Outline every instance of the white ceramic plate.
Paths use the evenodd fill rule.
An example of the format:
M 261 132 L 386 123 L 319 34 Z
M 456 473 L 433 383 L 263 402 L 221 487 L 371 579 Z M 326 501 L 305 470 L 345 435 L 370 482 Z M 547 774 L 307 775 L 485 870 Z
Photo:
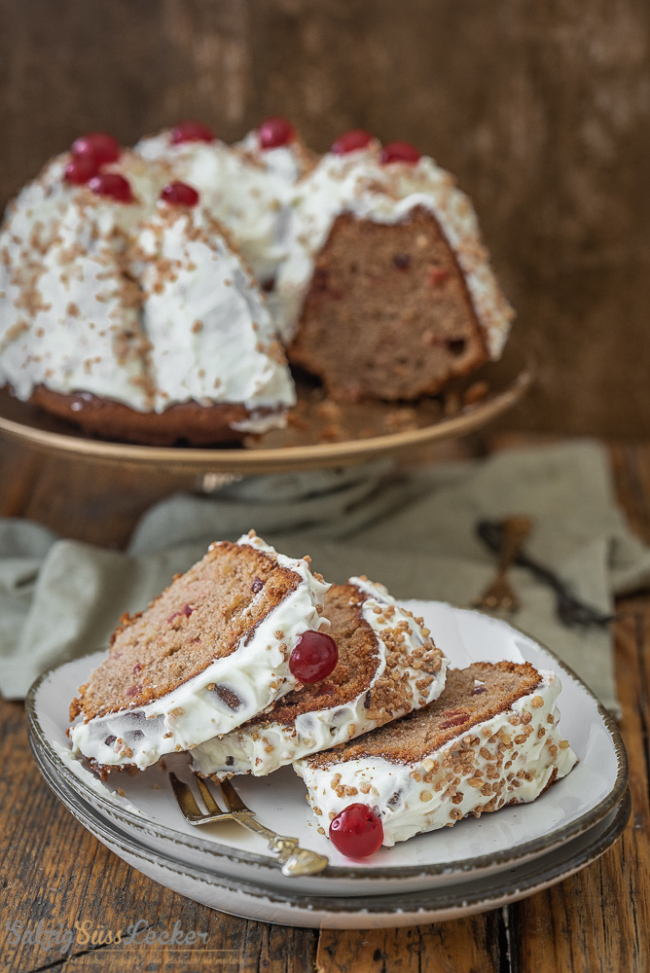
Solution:
M 86 802 L 44 763 L 41 769 L 49 785 L 78 820 L 102 843 L 126 862 L 161 885 L 214 909 L 253 920 L 303 927 L 365 929 L 416 925 L 455 919 L 503 906 L 541 891 L 569 877 L 601 856 L 620 835 L 630 817 L 631 801 L 628 791 L 605 818 L 578 837 L 564 843 L 562 848 L 487 877 L 473 877 L 451 886 L 395 895 L 339 897 L 304 894 L 302 880 L 294 881 L 290 890 L 286 892 L 224 877 L 216 872 L 210 863 L 190 864 L 167 854 L 167 848 L 155 852 L 105 818 L 91 804 Z M 35 752 L 37 761 L 41 766 L 42 752 Z
M 571 841 L 604 819 L 619 802 L 627 784 L 627 767 L 624 749 L 615 724 L 584 684 L 546 649 L 506 623 L 480 613 L 455 608 L 440 602 L 414 602 L 406 604 L 424 617 L 436 641 L 456 667 L 475 661 L 527 660 L 537 667 L 558 670 L 564 687 L 559 700 L 563 730 L 581 761 L 568 777 L 553 786 L 534 804 L 514 806 L 409 840 L 359 863 L 344 858 L 318 832 L 306 803 L 304 786 L 289 767 L 266 778 L 239 777 L 234 780 L 246 803 L 258 812 L 259 818 L 280 833 L 298 837 L 302 844 L 329 855 L 331 866 L 320 875 L 300 878 L 301 891 L 322 896 L 400 894 L 488 877 L 531 860 Z M 197 830 L 184 821 L 172 795 L 165 770 L 158 766 L 133 776 L 121 774 L 110 781 L 110 788 L 122 787 L 123 797 L 98 782 L 67 750 L 67 710 L 77 688 L 102 657 L 101 653 L 54 668 L 34 684 L 27 701 L 32 745 L 41 762 L 99 813 L 140 844 L 199 868 L 208 866 L 221 876 L 284 890 L 295 888 L 295 880 L 284 877 L 277 863 L 267 856 L 264 841 L 233 824 L 213 824 Z M 176 755 L 166 763 L 189 780 L 185 755 Z

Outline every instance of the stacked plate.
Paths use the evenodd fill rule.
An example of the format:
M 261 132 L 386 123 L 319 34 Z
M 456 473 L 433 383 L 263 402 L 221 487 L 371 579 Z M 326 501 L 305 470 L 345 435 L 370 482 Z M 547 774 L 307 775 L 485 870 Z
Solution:
M 47 782 L 73 815 L 108 848 L 150 878 L 188 897 L 222 911 L 252 919 L 297 926 L 355 928 L 408 925 L 441 921 L 504 905 L 552 885 L 594 861 L 619 837 L 630 815 L 625 752 L 615 723 L 584 684 L 548 650 L 499 619 L 435 602 L 414 602 L 405 604 L 423 617 L 454 667 L 477 661 L 530 661 L 536 668 L 557 670 L 564 686 L 559 700 L 562 732 L 580 758 L 576 768 L 531 805 L 518 805 L 409 840 L 359 863 L 342 857 L 318 831 L 306 802 L 304 785 L 289 767 L 265 778 L 236 777 L 237 790 L 263 823 L 281 834 L 297 837 L 302 845 L 328 855 L 331 865 L 317 876 L 284 877 L 279 864 L 268 856 L 264 840 L 231 822 L 215 823 L 197 829 L 186 823 L 175 802 L 167 774 L 171 770 L 191 782 L 185 754 L 178 754 L 136 776 L 123 774 L 104 785 L 69 753 L 66 735 L 68 704 L 102 654 L 82 658 L 48 671 L 33 686 L 27 700 L 32 751 Z

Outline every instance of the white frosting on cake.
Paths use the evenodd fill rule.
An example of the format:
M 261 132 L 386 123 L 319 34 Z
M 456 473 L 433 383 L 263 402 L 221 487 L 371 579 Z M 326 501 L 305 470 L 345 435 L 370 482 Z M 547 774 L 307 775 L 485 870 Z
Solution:
M 72 197 L 56 222 L 50 244 L 43 254 L 41 264 L 23 294 L 33 312 L 29 325 L 16 341 L 9 342 L 0 362 L 18 398 L 28 399 L 34 387 L 43 384 L 58 392 L 69 393 L 79 389 L 122 402 L 141 410 L 147 409 L 147 380 L 143 354 L 144 338 L 139 319 L 137 286 L 125 275 L 127 234 L 137 221 L 141 207 L 114 206 L 99 198 L 89 205 L 77 197 Z
M 242 253 L 260 282 L 273 278 L 281 261 L 286 257 L 285 238 L 292 187 L 301 170 L 298 154 L 289 146 L 265 151 L 259 148 L 256 135 L 253 131 L 237 146 L 230 146 L 221 141 L 171 144 L 169 132 L 165 131 L 155 136 L 144 139 L 135 146 L 135 151 L 147 159 L 163 161 L 173 173 L 173 178 L 189 183 L 201 192 L 203 203 L 211 214 L 231 230 Z
M 271 714 L 266 722 L 249 727 L 243 726 L 222 737 L 211 739 L 192 751 L 194 769 L 205 775 L 227 776 L 249 772 L 256 776 L 264 776 L 299 758 L 345 742 L 410 711 L 435 700 L 443 690 L 445 684 L 447 661 L 443 655 L 441 667 L 425 688 L 417 685 L 422 679 L 424 671 L 411 665 L 419 660 L 411 654 L 416 650 L 430 650 L 432 645 L 428 635 L 410 613 L 400 607 L 383 586 L 355 577 L 348 581 L 369 595 L 362 605 L 362 615 L 377 637 L 377 665 L 372 677 L 356 698 L 349 702 L 300 714 L 289 724 L 274 722 Z M 402 660 L 391 672 L 394 678 L 408 677 L 399 698 L 404 703 L 390 712 L 369 709 L 369 695 L 385 672 L 389 650 L 381 635 L 388 629 L 394 630 L 401 622 L 405 623 Z M 389 605 L 394 609 L 389 618 L 383 611 Z
M 493 802 L 495 810 L 510 802 L 525 803 L 537 798 L 554 776 L 559 779 L 567 775 L 578 760 L 567 742 L 561 739 L 557 726 L 559 718 L 556 702 L 561 686 L 557 675 L 550 671 L 540 671 L 540 683 L 533 692 L 522 697 L 509 709 L 475 726 L 417 761 L 398 763 L 376 756 L 346 761 L 335 756 L 326 767 L 311 765 L 309 758 L 297 761 L 293 766 L 307 786 L 309 802 L 322 828 L 328 833 L 331 820 L 353 802 L 366 803 L 381 816 L 385 845 L 389 847 L 420 833 L 447 826 Z M 460 750 L 471 750 L 473 759 L 466 765 L 460 755 Z
M 454 252 L 465 278 L 474 309 L 484 331 L 491 358 L 499 358 L 507 336 L 513 313 L 502 293 L 490 267 L 487 253 L 481 241 L 475 212 L 468 197 L 456 187 L 453 177 L 428 157 L 422 157 L 417 164 L 397 163 L 380 165 L 378 143 L 373 143 L 369 148 L 341 155 L 328 152 L 308 175 L 296 183 L 286 241 L 287 257 L 279 269 L 273 306 L 278 327 L 286 342 L 292 337 L 298 322 L 303 301 L 312 278 L 315 259 L 326 241 L 335 219 L 342 213 L 348 212 L 361 219 L 388 224 L 404 221 L 415 207 L 422 206 L 432 212 Z
M 218 734 L 224 734 L 263 711 L 275 701 L 298 685 L 289 668 L 290 653 L 298 638 L 307 630 L 326 631 L 330 623 L 318 613 L 329 585 L 312 575 L 307 560 L 290 558 L 280 554 L 256 536 L 243 535 L 237 543 L 252 546 L 273 555 L 279 565 L 296 573 L 301 579 L 296 588 L 260 621 L 248 642 L 246 634 L 229 656 L 216 659 L 201 672 L 162 697 L 145 705 L 85 721 L 82 713 L 70 728 L 71 747 L 104 767 L 134 765 L 142 769 L 155 763 L 160 757 L 173 751 L 190 749 Z M 240 699 L 238 707 L 232 708 L 223 699 L 224 688 Z M 222 689 L 221 696 L 214 687 Z
M 257 131 L 252 129 L 240 142 L 235 144 L 235 148 L 239 150 L 268 172 L 292 185 L 306 171 L 306 152 L 296 140 L 288 144 L 270 148 L 263 148 L 260 144 Z
M 295 390 L 264 299 L 235 249 L 203 205 L 190 208 L 169 206 L 158 201 L 161 189 L 171 179 L 167 165 L 146 160 L 126 151 L 111 169 L 128 177 L 137 200 L 130 204 L 117 203 L 62 181 L 66 156 L 54 160 L 34 183 L 26 187 L 12 206 L 0 235 L 0 384 L 10 384 L 18 398 L 28 399 L 40 383 L 59 393 L 87 392 L 123 403 L 136 410 L 161 412 L 176 402 L 241 403 L 252 413 L 250 421 L 256 432 L 284 424 L 284 411 L 295 402 Z
M 149 356 L 157 388 L 156 409 L 163 409 L 169 402 L 190 399 L 209 406 L 214 401 L 241 402 L 250 410 L 292 405 L 295 401 L 294 387 L 265 302 L 249 272 L 221 234 L 215 221 L 202 208 L 178 209 L 160 204 L 152 220 L 139 230 L 138 245 L 142 266 L 140 278 L 144 293 L 142 325 L 151 345 Z M 260 432 L 277 423 L 277 416 L 256 420 Z M 170 265 L 174 267 L 173 275 L 167 271 Z
M 60 759 L 82 784 L 106 801 L 109 794 L 111 801 L 119 805 L 130 813 L 142 816 L 142 810 L 131 803 L 125 796 L 121 788 L 112 789 L 107 782 L 103 781 L 89 769 L 81 755 L 70 750 L 56 741 L 52 741 L 52 745 Z

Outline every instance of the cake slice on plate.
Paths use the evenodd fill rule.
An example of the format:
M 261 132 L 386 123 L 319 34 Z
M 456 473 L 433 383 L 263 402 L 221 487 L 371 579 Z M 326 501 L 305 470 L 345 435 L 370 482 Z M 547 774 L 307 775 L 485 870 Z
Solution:
M 325 631 L 330 625 L 321 615 L 323 598 L 329 586 L 310 570 L 308 559 L 295 560 L 277 553 L 252 532 L 235 542 L 213 543 L 203 559 L 174 581 L 144 612 L 123 618 L 112 639 L 109 655 L 91 675 L 70 707 L 72 748 L 103 767 L 135 765 L 143 770 L 166 753 L 189 749 L 218 734 L 224 734 L 263 711 L 299 684 L 290 667 L 291 655 L 302 635 Z
M 451 825 L 470 814 L 479 817 L 483 812 L 496 811 L 504 805 L 529 802 L 538 797 L 551 783 L 567 775 L 577 760 L 567 741 L 560 737 L 556 701 L 562 686 L 553 671 L 538 671 L 528 663 L 476 663 L 463 670 L 448 670 L 445 690 L 436 702 L 345 746 L 299 760 L 293 765 L 308 787 L 308 799 L 323 833 L 327 830 L 335 846 L 349 857 L 361 857 L 420 833 Z
M 257 716 L 221 738 L 212 739 L 193 750 L 194 768 L 204 775 L 228 776 L 249 772 L 256 776 L 264 776 L 299 758 L 345 742 L 435 700 L 444 688 L 447 661 L 431 640 L 429 630 L 409 612 L 399 606 L 383 587 L 362 578 L 352 578 L 344 585 L 333 585 L 326 594 L 324 612 L 331 623 L 330 638 L 334 639 L 338 648 L 338 665 L 330 676 L 324 677 L 318 666 L 309 669 L 309 646 L 306 639 L 304 647 L 306 668 L 298 673 L 303 682 L 313 683 L 300 690 L 291 692 L 275 705 L 272 712 Z

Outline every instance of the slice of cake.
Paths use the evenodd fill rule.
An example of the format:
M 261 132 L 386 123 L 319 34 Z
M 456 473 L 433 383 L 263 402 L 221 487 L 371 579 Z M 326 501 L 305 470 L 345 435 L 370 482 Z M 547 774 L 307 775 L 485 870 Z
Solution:
M 437 701 L 352 743 L 297 761 L 294 766 L 307 785 L 309 802 L 318 819 L 320 828 L 345 855 L 362 857 L 383 844 L 389 846 L 420 833 L 451 825 L 470 814 L 476 817 L 507 805 L 533 801 L 553 782 L 567 775 L 578 759 L 559 733 L 556 701 L 562 686 L 553 671 L 537 671 L 531 664 L 499 663 L 476 663 L 463 670 L 448 670 L 445 690 Z
M 436 699 L 444 688 L 447 662 L 442 653 L 433 643 L 421 620 L 399 606 L 383 587 L 362 578 L 351 578 L 346 585 L 332 585 L 325 597 L 324 613 L 331 623 L 330 634 L 338 645 L 338 665 L 329 678 L 284 696 L 268 714 L 259 715 L 221 738 L 212 739 L 192 750 L 194 768 L 203 774 L 221 777 L 250 772 L 256 776 L 263 776 L 305 755 L 317 752 L 365 733 Z
M 287 234 L 287 257 L 279 271 L 273 305 L 279 327 L 288 346 L 288 359 L 320 377 L 333 397 L 344 399 L 378 398 L 388 400 L 415 399 L 424 394 L 437 394 L 451 378 L 468 374 L 487 360 L 500 357 L 513 314 L 492 272 L 470 199 L 456 187 L 452 176 L 404 142 L 382 146 L 367 134 L 365 140 L 340 141 L 297 186 Z M 339 354 L 343 343 L 347 354 Z
M 330 624 L 321 616 L 323 598 L 329 586 L 309 569 L 308 559 L 295 560 L 279 554 L 251 532 L 235 542 L 213 543 L 203 559 L 174 581 L 144 612 L 123 619 L 112 639 L 109 655 L 92 674 L 70 707 L 72 748 L 103 767 L 134 765 L 144 770 L 163 754 L 194 747 L 217 734 L 224 734 L 258 714 L 299 684 L 290 669 L 291 653 L 304 633 L 326 631 Z

